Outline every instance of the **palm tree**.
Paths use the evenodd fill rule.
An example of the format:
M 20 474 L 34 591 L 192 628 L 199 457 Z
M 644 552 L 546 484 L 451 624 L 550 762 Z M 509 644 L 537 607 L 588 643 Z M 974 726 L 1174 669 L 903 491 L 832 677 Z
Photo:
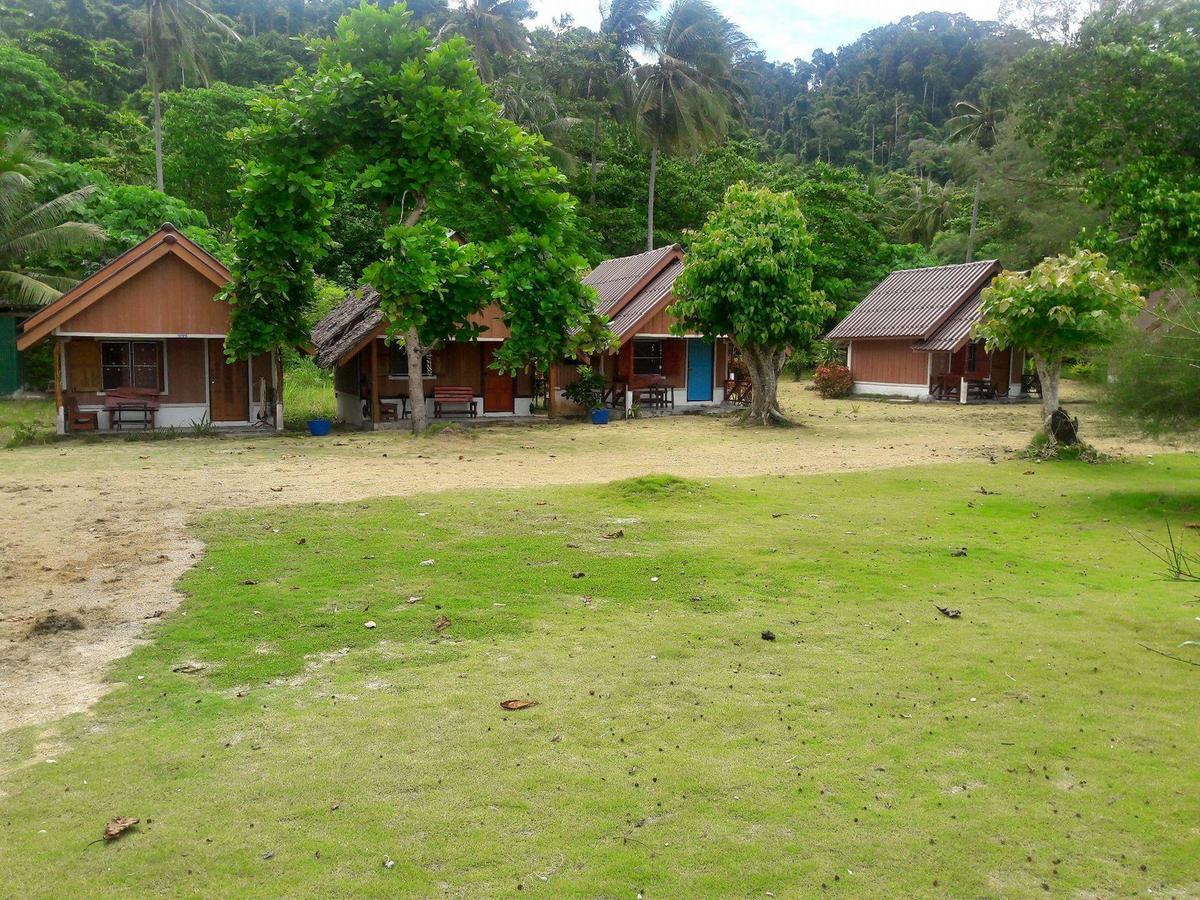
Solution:
M 620 50 L 627 53 L 636 48 L 654 46 L 656 31 L 650 16 L 657 6 L 656 0 L 612 0 L 601 4 L 601 33 L 609 35 Z
M 661 21 L 655 25 L 648 48 L 655 56 L 654 61 L 634 67 L 631 74 L 634 87 L 633 110 L 636 133 L 650 152 L 650 164 L 647 215 L 647 249 L 653 249 L 655 188 L 659 152 L 691 152 L 723 137 L 732 118 L 738 113 L 744 94 L 735 79 L 735 57 L 751 43 L 733 24 L 705 0 L 674 0 Z
M 934 237 L 953 215 L 955 187 L 952 181 L 940 186 L 930 180 L 925 180 L 914 186 L 910 216 L 899 226 L 904 239 L 920 243 L 927 247 L 932 243 Z
M 63 291 L 74 285 L 76 280 L 42 271 L 34 262 L 59 253 L 84 250 L 99 245 L 106 237 L 100 226 L 68 220 L 71 212 L 94 192 L 92 185 L 40 203 L 35 197 L 35 180 L 51 168 L 50 162 L 34 150 L 32 133 L 21 131 L 4 138 L 0 151 L 0 306 L 20 309 L 45 305 L 60 296 Z
M 203 0 L 146 0 L 146 6 L 140 15 L 144 57 L 148 81 L 153 97 L 153 124 L 157 188 L 164 191 L 161 109 L 160 93 L 168 78 L 178 69 L 183 80 L 191 72 L 207 87 L 207 64 L 200 46 L 202 39 L 213 34 L 239 42 L 241 38 L 225 21 L 202 5 Z
M 461 0 L 461 5 L 452 15 L 445 28 L 462 34 L 473 47 L 481 79 L 488 83 L 494 79 L 493 59 L 498 56 L 510 56 L 525 52 L 529 45 L 529 35 L 523 23 L 535 15 L 530 0 Z
M 990 103 L 985 104 L 982 108 L 966 101 L 959 101 L 955 106 L 956 116 L 947 123 L 950 130 L 949 141 L 970 143 L 986 153 L 995 146 L 997 134 L 997 125 L 1006 110 L 994 108 Z M 970 229 L 967 244 L 965 262 L 972 262 L 978 218 L 981 179 L 977 173 L 975 180 Z

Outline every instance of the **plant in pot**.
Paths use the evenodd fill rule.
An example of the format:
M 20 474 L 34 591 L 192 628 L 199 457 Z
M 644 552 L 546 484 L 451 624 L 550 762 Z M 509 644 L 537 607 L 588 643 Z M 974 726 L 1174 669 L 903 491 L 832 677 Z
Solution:
M 602 400 L 605 376 L 586 365 L 578 367 L 576 380 L 562 390 L 565 398 L 587 410 L 593 424 L 602 425 L 608 423 L 609 417 L 608 409 L 603 408 Z

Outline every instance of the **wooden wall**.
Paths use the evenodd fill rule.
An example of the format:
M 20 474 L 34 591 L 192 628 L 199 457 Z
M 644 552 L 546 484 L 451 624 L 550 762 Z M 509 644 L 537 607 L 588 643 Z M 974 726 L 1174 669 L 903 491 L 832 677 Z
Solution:
M 205 353 L 205 339 L 167 339 L 159 343 L 165 344 L 164 357 L 166 369 L 167 391 L 159 396 L 162 403 L 186 403 L 205 404 L 207 396 Z M 72 372 L 78 377 L 85 374 L 72 362 L 78 360 L 79 346 L 84 343 L 92 345 L 99 343 L 102 339 L 82 338 L 63 339 L 63 353 L 68 377 L 63 389 L 74 395 L 81 405 L 103 404 L 103 397 L 98 391 L 81 389 L 81 385 L 71 384 Z M 83 387 L 101 384 L 99 367 L 95 371 L 86 373 L 86 382 Z M 90 358 L 99 359 L 95 351 L 91 351 Z M 264 369 L 269 375 L 269 366 Z
M 186 263 L 168 254 L 114 289 L 105 296 L 64 322 L 58 330 L 66 332 L 141 335 L 194 334 L 225 335 L 229 327 L 229 305 L 216 299 L 217 287 Z
M 893 384 L 928 384 L 928 353 L 912 351 L 912 339 L 897 340 L 856 340 L 852 342 L 851 368 L 854 381 Z
M 433 385 L 472 387 L 477 395 L 482 396 L 484 371 L 482 342 L 453 342 L 433 351 L 433 365 L 434 377 L 425 377 L 426 394 L 431 397 Z M 376 340 L 380 371 L 376 375 L 378 396 L 382 397 L 408 396 L 408 377 L 389 378 L 391 355 L 407 352 L 398 346 L 386 344 L 381 337 Z M 347 392 L 359 391 L 357 372 L 353 376 L 348 373 L 356 369 L 354 360 L 338 368 L 335 377 L 336 389 Z M 531 372 L 521 372 L 516 376 L 515 397 L 532 397 L 533 377 Z M 363 372 L 370 372 L 370 345 L 355 357 Z

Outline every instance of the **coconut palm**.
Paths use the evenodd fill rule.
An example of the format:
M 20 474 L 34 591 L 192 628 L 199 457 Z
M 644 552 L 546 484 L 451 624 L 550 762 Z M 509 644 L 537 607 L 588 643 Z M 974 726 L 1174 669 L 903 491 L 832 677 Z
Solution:
M 481 79 L 490 83 L 494 77 L 494 59 L 498 56 L 510 56 L 525 52 L 529 45 L 529 36 L 523 21 L 535 17 L 530 0 L 462 0 L 461 5 L 453 12 L 445 29 L 461 34 L 473 47 Z
M 50 163 L 33 149 L 33 135 L 23 131 L 4 138 L 0 151 L 0 306 L 20 309 L 44 305 L 54 300 L 76 280 L 43 271 L 35 262 L 60 253 L 83 250 L 96 246 L 105 239 L 105 233 L 99 226 L 69 220 L 72 211 L 95 190 L 90 186 L 41 202 L 36 199 L 36 179 L 48 170 Z
M 1003 118 L 1005 110 L 992 107 L 990 104 L 980 107 L 966 101 L 959 101 L 955 106 L 956 116 L 947 123 L 950 130 L 949 138 L 950 142 L 962 142 L 972 144 L 985 154 L 994 147 L 996 142 L 998 122 Z M 965 259 L 967 263 L 972 262 L 978 219 L 981 179 L 977 174 L 975 181 L 971 220 Z
M 153 124 L 157 188 L 164 191 L 161 107 L 160 93 L 163 87 L 177 70 L 185 80 L 189 73 L 207 86 L 207 64 L 204 51 L 206 40 L 213 36 L 239 41 L 240 37 L 223 19 L 205 7 L 201 0 L 145 0 L 145 8 L 139 12 L 147 77 L 153 99 Z
M 635 133 L 650 152 L 650 164 L 647 215 L 647 249 L 653 249 L 655 188 L 659 152 L 692 152 L 723 137 L 745 96 L 735 77 L 735 57 L 751 43 L 734 25 L 705 0 L 674 0 L 661 21 L 655 25 L 648 47 L 655 59 L 632 70 Z
M 657 5 L 656 0 L 612 0 L 612 2 L 601 4 L 601 33 L 609 35 L 621 51 L 628 52 L 636 48 L 654 46 L 656 33 L 655 27 L 650 17 Z
M 904 239 L 920 243 L 927 247 L 932 243 L 934 237 L 953 215 L 955 187 L 952 181 L 940 186 L 930 180 L 924 180 L 914 187 L 910 214 L 900 227 Z

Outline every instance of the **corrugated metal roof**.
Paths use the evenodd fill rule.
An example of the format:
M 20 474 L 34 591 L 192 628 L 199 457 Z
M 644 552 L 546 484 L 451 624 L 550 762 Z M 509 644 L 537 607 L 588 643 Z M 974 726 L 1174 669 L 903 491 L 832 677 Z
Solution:
M 604 260 L 582 279 L 584 283 L 594 288 L 599 296 L 598 310 L 603 314 L 611 316 L 620 311 L 622 304 L 632 299 L 629 295 L 634 289 L 671 255 L 681 252 L 679 245 L 669 245 L 657 249 L 630 256 Z
M 641 320 L 652 313 L 659 304 L 670 295 L 675 281 L 683 270 L 683 261 L 678 259 L 672 261 L 626 304 L 612 320 L 611 327 L 621 340 L 631 333 Z
M 1001 267 L 995 259 L 972 263 L 896 271 L 891 273 L 865 297 L 845 319 L 829 332 L 828 337 L 835 340 L 870 338 L 904 338 L 927 339 L 952 315 L 959 305 L 985 285 Z
M 977 291 L 968 301 L 960 306 L 948 320 L 927 339 L 914 344 L 912 349 L 918 351 L 956 351 L 967 341 L 974 326 L 980 319 L 981 305 L 981 294 Z

